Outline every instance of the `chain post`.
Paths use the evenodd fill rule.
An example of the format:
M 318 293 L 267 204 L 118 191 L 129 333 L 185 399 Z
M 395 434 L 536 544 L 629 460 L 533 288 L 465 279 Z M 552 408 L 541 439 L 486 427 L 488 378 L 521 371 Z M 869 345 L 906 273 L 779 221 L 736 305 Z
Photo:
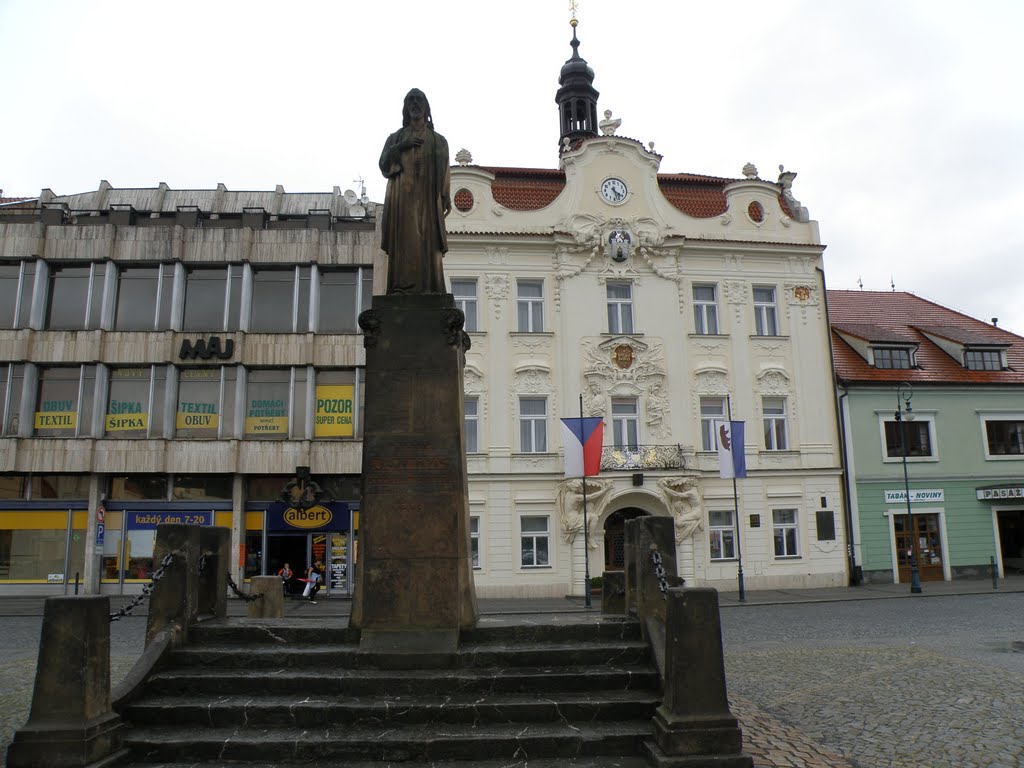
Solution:
M 141 592 L 137 595 L 127 604 L 114 613 L 110 614 L 110 623 L 115 622 L 128 615 L 146 599 L 147 599 L 161 579 L 165 576 L 166 570 L 174 564 L 174 557 L 181 552 L 169 552 L 164 555 L 161 561 L 159 568 L 152 574 L 150 583 L 144 585 Z

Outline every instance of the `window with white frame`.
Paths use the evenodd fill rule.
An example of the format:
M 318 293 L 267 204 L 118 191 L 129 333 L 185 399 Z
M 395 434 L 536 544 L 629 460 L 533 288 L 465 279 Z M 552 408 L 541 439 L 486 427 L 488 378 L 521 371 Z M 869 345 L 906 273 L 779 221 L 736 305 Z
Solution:
M 479 407 L 479 400 L 476 396 L 472 397 L 467 396 L 464 400 L 464 419 L 465 449 L 467 453 L 475 453 L 479 451 L 478 429 L 479 429 L 478 415 Z
M 470 516 L 470 550 L 472 567 L 475 569 L 481 569 L 480 548 L 480 518 L 477 516 Z
M 546 398 L 522 397 L 519 399 L 520 413 L 520 450 L 524 453 L 542 453 L 547 451 L 547 425 Z
M 35 263 L 30 261 L 0 263 L 0 328 L 19 328 L 28 326 L 35 276 Z
M 639 439 L 639 425 L 638 402 L 637 397 L 612 397 L 612 404 L 613 445 L 617 448 L 624 448 L 634 450 L 638 449 Z
M 755 327 L 755 334 L 759 336 L 778 336 L 778 329 L 776 299 L 776 292 L 774 287 L 766 286 L 753 286 L 753 292 Z
M 106 266 L 103 262 L 83 265 L 50 265 L 48 292 L 44 323 L 45 329 L 70 330 L 95 329 L 100 328 Z
M 702 446 L 702 451 L 718 451 L 717 435 L 714 422 L 725 419 L 726 402 L 724 397 L 700 397 L 701 434 Z
M 762 397 L 762 404 L 764 446 L 766 450 L 786 450 L 788 446 L 787 438 L 786 401 L 785 397 Z
M 912 366 L 912 359 L 911 352 L 908 348 L 896 347 L 873 347 L 872 350 L 874 363 L 874 367 L 880 369 L 910 369 Z
M 714 284 L 694 285 L 692 289 L 695 331 L 696 334 L 705 335 L 714 335 L 719 333 L 717 306 L 717 289 Z
M 772 511 L 774 551 L 775 558 L 799 557 L 798 545 L 797 509 L 777 509 Z
M 915 414 L 915 419 L 911 421 L 904 420 L 899 422 L 891 419 L 883 422 L 883 430 L 885 446 L 885 456 L 889 459 L 902 459 L 903 455 L 904 434 L 906 437 L 907 457 L 920 458 L 934 457 L 934 442 L 932 438 L 933 420 L 920 414 Z
M 709 511 L 709 523 L 708 530 L 711 561 L 735 559 L 735 539 L 736 535 L 734 511 L 730 510 L 721 510 L 719 511 Z
M 474 332 L 478 330 L 478 314 L 477 280 L 464 278 L 451 278 L 451 291 L 454 298 L 456 307 L 462 311 L 465 317 L 464 331 L 469 332 Z
M 964 353 L 964 364 L 967 369 L 972 370 L 989 370 L 996 371 L 1003 370 L 1002 352 L 999 350 L 973 349 L 967 349 Z
M 544 332 L 543 311 L 543 280 L 518 280 L 517 285 L 517 317 L 518 321 L 517 328 L 519 332 Z
M 633 334 L 632 283 L 609 283 L 606 285 L 607 301 L 608 327 L 609 333 L 616 334 Z
M 524 516 L 520 518 L 521 532 L 521 564 L 523 568 L 542 567 L 550 566 L 549 551 L 549 518 L 545 516 Z
M 1024 456 L 1024 416 L 1013 418 L 985 418 L 985 426 L 986 448 L 989 456 L 1012 456 L 1017 457 Z

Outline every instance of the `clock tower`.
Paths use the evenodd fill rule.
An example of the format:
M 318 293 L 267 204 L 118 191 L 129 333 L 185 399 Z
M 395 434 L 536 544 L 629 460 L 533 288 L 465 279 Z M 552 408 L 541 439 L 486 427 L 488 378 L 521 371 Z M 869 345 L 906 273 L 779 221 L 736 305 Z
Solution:
M 574 16 L 570 23 L 573 29 L 573 37 L 571 43 L 573 51 L 572 56 L 565 62 L 560 71 L 559 82 L 560 87 L 556 94 L 556 102 L 559 108 L 560 128 L 559 148 L 560 152 L 582 139 L 597 136 L 597 100 L 600 93 L 593 87 L 594 71 L 580 55 L 578 50 L 580 43 L 576 34 L 577 20 Z

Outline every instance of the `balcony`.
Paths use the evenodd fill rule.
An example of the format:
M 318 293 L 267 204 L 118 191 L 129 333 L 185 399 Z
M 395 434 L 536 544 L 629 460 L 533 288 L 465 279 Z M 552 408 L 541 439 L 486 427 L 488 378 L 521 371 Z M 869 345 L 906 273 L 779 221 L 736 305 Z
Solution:
M 677 444 L 675 445 L 640 445 L 628 447 L 606 447 L 602 448 L 601 470 L 613 470 L 629 471 L 665 469 L 685 469 L 687 464 L 683 447 Z

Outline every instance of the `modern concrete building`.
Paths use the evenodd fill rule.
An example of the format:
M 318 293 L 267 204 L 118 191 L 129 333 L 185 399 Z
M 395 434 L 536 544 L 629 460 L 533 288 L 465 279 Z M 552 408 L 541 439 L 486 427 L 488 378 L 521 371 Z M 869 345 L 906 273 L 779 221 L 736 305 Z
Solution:
M 912 558 L 916 562 L 922 582 L 988 574 L 993 561 L 1000 572 L 1024 570 L 1024 338 L 924 299 L 907 292 L 828 291 L 828 300 L 848 470 L 855 559 L 866 581 L 909 582 Z

